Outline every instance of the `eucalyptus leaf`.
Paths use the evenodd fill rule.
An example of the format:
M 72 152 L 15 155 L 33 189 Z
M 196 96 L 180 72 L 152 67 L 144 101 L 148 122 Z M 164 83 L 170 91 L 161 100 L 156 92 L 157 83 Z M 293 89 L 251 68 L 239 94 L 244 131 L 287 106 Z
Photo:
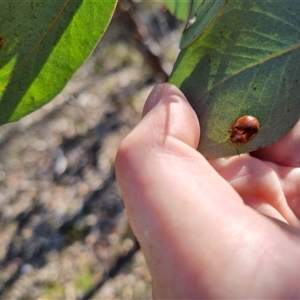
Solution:
M 180 47 L 181 49 L 185 48 L 189 46 L 199 38 L 199 37 L 204 31 L 215 19 L 225 6 L 227 0 L 204 0 L 201 4 L 197 9 L 195 13 L 196 21 L 183 32 L 182 37 L 180 43 Z
M 190 17 L 191 18 L 195 16 L 196 11 L 201 3 L 206 1 L 204 0 L 183 0 L 185 1 L 179 0 L 165 0 L 165 4 L 169 11 L 177 18 L 184 21 L 188 21 Z
M 291 0 L 281 1 L 263 0 L 250 0 L 244 1 L 228 0 L 218 17 L 209 25 L 198 39 L 189 47 L 181 51 L 178 57 L 169 81 L 179 87 L 187 97 L 198 116 L 201 127 L 201 137 L 198 149 L 207 158 L 229 156 L 252 151 L 262 147 L 272 145 L 287 133 L 299 119 L 300 111 L 300 1 Z M 230 138 L 233 125 L 237 119 L 245 115 L 255 116 L 260 125 L 260 129 L 254 138 L 245 143 L 233 143 Z
M 59 1 L 47 0 L 32 0 L 30 1 L 1 1 L 0 8 L 0 25 L 1 29 L 0 36 L 0 124 L 16 120 L 37 109 L 51 100 L 59 93 L 74 73 L 90 55 L 102 36 L 111 19 L 117 0 L 83 0 L 79 1 L 63 0 Z

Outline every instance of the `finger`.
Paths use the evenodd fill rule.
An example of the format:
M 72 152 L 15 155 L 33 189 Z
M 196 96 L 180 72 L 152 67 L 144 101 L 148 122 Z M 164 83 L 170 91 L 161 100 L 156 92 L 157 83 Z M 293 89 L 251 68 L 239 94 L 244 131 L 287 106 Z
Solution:
M 210 165 L 195 149 L 199 138 L 199 127 L 196 115 L 177 89 L 168 85 L 163 85 L 160 92 L 156 94 L 157 100 L 152 100 L 156 104 L 150 111 L 146 109 L 146 114 L 136 128 L 129 134 L 120 147 L 116 161 L 117 176 L 123 195 L 129 220 L 144 252 L 152 277 L 156 297 L 165 298 L 199 298 L 216 293 L 219 297 L 224 295 L 220 286 L 216 289 L 215 283 L 225 279 L 228 288 L 238 278 L 244 278 L 244 262 L 251 270 L 244 283 L 239 281 L 238 285 L 243 290 L 249 287 L 249 278 L 255 278 L 259 282 L 265 278 L 269 278 L 265 272 L 257 272 L 257 255 L 274 248 L 278 251 L 277 255 L 290 255 L 294 246 L 286 239 L 283 244 L 276 243 L 278 230 L 273 223 L 243 204 L 242 200 L 234 190 Z M 278 289 L 273 286 L 274 281 L 270 281 L 264 286 L 265 290 L 274 289 L 274 295 L 278 295 Z M 222 270 L 236 270 L 224 278 Z M 267 265 L 271 264 L 273 256 L 268 256 L 264 261 Z M 228 259 L 227 253 L 234 253 L 234 259 Z M 295 259 L 300 260 L 299 255 L 293 254 Z
M 146 131 L 152 133 L 153 129 L 164 139 L 175 134 L 180 140 L 194 148 L 198 147 L 200 131 L 198 120 L 194 112 L 191 108 L 182 92 L 179 89 L 169 83 L 165 84 L 157 85 L 150 94 L 144 106 L 143 113 L 143 117 L 159 102 L 161 101 L 161 105 L 164 106 L 165 110 L 163 114 L 154 115 L 154 117 L 149 128 L 141 129 Z M 168 127 L 169 122 L 173 127 Z M 176 109 L 176 112 L 171 111 Z M 175 119 L 170 120 L 171 117 Z
M 282 168 L 270 162 L 266 163 L 249 155 L 245 154 L 240 156 L 231 157 L 226 159 L 220 159 L 210 160 L 211 164 L 220 175 L 230 183 L 233 188 L 237 191 L 247 205 L 251 206 L 259 212 L 287 223 L 293 226 L 300 228 L 300 224 L 297 211 L 300 204 L 298 206 L 294 205 L 293 210 L 289 204 L 292 200 L 289 200 L 294 196 L 293 201 L 299 194 L 294 184 L 299 181 L 295 172 L 290 176 L 289 185 L 284 184 L 284 179 L 287 179 L 286 168 L 281 176 L 281 170 Z M 293 189 L 291 186 L 293 183 Z
M 268 147 L 260 149 L 251 153 L 251 155 L 258 158 L 262 160 L 270 161 L 283 166 L 300 167 L 300 120 L 296 124 L 288 134 L 278 141 L 275 145 Z
M 230 206 L 219 213 L 209 222 L 209 217 L 214 214 L 214 207 L 222 204 L 223 196 L 231 192 L 230 201 L 237 202 L 242 206 L 242 201 L 229 185 L 220 177 L 200 154 L 195 150 L 199 140 L 199 126 L 197 118 L 194 112 L 179 90 L 169 85 L 164 85 L 152 93 L 157 99 L 148 99 L 145 106 L 144 117 L 138 125 L 127 137 L 121 145 L 117 155 L 116 164 L 117 178 L 122 191 L 129 220 L 142 248 L 149 265 L 153 277 L 160 279 L 155 280 L 156 290 L 161 278 L 162 283 L 173 276 L 176 266 L 172 266 L 177 257 L 187 258 L 187 266 L 181 266 L 185 269 L 194 264 L 192 258 L 200 244 L 200 240 L 196 238 L 196 247 L 191 246 L 196 237 L 208 237 L 207 227 L 214 227 L 221 215 L 230 215 Z M 203 211 L 198 198 L 201 196 L 201 202 L 207 203 L 207 207 Z M 183 274 L 181 280 L 186 281 L 190 279 Z M 166 267 L 160 272 L 162 261 Z M 199 219 L 200 224 L 195 224 L 194 218 Z M 188 285 L 183 282 L 179 283 L 183 288 Z M 175 249 L 174 245 L 178 245 L 179 249 Z M 172 255 L 168 252 L 172 247 Z M 188 240 L 182 241 L 183 236 Z M 208 252 L 204 256 L 211 256 Z M 214 189 L 216 184 L 219 189 Z M 213 234 L 212 239 L 217 236 Z
M 300 228 L 300 168 L 286 167 L 280 166 L 271 162 L 265 162 L 265 164 L 269 166 L 277 175 L 279 181 L 281 185 L 282 190 L 288 205 L 290 209 L 298 220 L 298 222 L 293 224 L 296 227 Z

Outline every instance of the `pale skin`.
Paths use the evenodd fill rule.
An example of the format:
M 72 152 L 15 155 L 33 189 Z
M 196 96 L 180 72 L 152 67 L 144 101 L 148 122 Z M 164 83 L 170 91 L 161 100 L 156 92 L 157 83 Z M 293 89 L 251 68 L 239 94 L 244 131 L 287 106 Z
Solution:
M 182 93 L 170 84 L 156 86 L 145 103 L 142 120 L 124 140 L 119 149 L 116 160 L 117 177 L 124 199 L 129 221 L 140 243 L 152 277 L 154 299 L 300 299 L 300 122 L 282 139 L 275 145 L 257 152 L 224 159 L 207 160 L 196 150 L 201 134 L 197 117 Z

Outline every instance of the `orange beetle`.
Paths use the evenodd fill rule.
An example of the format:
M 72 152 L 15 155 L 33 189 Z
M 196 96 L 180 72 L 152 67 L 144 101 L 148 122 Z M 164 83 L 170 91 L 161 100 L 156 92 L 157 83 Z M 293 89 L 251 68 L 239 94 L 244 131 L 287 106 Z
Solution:
M 230 139 L 232 143 L 237 143 L 244 144 L 253 139 L 259 130 L 259 122 L 255 117 L 248 115 L 244 115 L 236 120 L 232 126 L 230 133 Z

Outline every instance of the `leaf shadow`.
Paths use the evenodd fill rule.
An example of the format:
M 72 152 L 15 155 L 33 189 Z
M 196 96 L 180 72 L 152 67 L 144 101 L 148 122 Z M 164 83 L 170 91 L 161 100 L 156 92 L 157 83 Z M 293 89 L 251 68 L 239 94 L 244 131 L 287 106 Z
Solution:
M 8 83 L 3 83 L 2 89 L 4 89 L 0 104 L 0 124 L 15 121 L 19 117 L 14 115 L 16 109 L 32 85 L 47 62 L 50 55 L 68 27 L 83 1 L 74 1 L 67 0 L 63 1 L 42 1 L 33 3 L 28 1 L 20 2 L 10 2 L 1 8 L 0 21 L 2 31 L 0 53 L 0 70 L 15 59 L 13 71 L 7 79 Z M 41 99 L 36 99 L 35 95 L 33 94 L 26 98 L 26 111 L 33 111 L 41 106 Z M 27 23 L 24 22 L 23 16 L 26 16 Z M 22 16 L 20 19 L 20 11 L 22 11 Z M 47 90 L 47 85 L 43 87 Z

